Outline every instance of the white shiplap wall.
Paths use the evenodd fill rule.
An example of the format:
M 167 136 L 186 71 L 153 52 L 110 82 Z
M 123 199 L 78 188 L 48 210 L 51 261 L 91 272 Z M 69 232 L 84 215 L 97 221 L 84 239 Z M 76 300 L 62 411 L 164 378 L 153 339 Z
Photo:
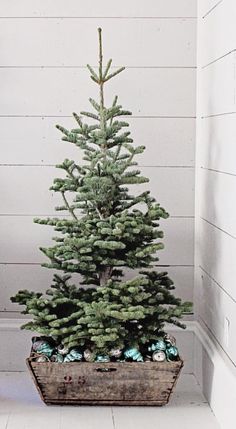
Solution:
M 133 112 L 130 122 L 132 134 L 137 144 L 146 144 L 147 152 L 139 158 L 144 173 L 152 179 L 150 185 L 153 193 L 172 215 L 164 224 L 166 250 L 160 256 L 160 265 L 170 265 L 168 270 L 176 283 L 178 292 L 184 299 L 192 299 L 193 291 L 194 165 L 195 117 L 195 86 L 196 0 L 149 0 L 138 2 L 134 0 L 114 2 L 103 0 L 99 2 L 78 0 L 20 0 L 2 0 L 0 6 L 0 82 L 1 87 L 0 108 L 1 147 L 0 166 L 1 199 L 0 214 L 0 277 L 1 281 L 0 298 L 0 317 L 18 317 L 18 307 L 10 303 L 9 297 L 20 288 L 47 289 L 53 273 L 40 267 L 43 257 L 38 249 L 39 245 L 49 245 L 53 229 L 33 224 L 33 216 L 53 215 L 57 199 L 48 189 L 54 176 L 60 173 L 52 167 L 66 157 L 80 159 L 80 154 L 71 144 L 60 142 L 60 135 L 53 125 L 59 123 L 67 127 L 75 126 L 70 112 L 88 109 L 88 96 L 97 97 L 96 87 L 90 81 L 85 65 L 89 62 L 95 66 L 97 61 L 97 26 L 103 27 L 105 58 L 114 58 L 114 66 L 126 65 L 127 69 L 107 87 L 106 99 L 108 103 L 116 92 L 123 106 Z
M 235 72 L 236 58 L 236 31 L 235 27 L 236 9 L 236 2 L 232 0 L 210 1 L 206 10 L 206 0 L 199 0 L 198 36 L 197 121 L 196 191 L 196 267 L 195 308 L 198 319 L 202 326 L 214 339 L 219 349 L 223 353 L 225 365 L 232 373 L 232 389 L 227 390 L 233 395 L 235 405 L 236 395 L 235 375 L 236 357 L 236 341 L 235 337 L 236 323 L 236 266 L 235 262 L 236 254 L 236 136 L 236 76 Z M 203 368 L 208 368 L 203 381 L 203 387 L 207 398 L 219 415 L 219 419 L 225 424 L 234 411 L 230 406 L 231 400 L 227 402 L 228 410 L 223 407 L 216 406 L 216 398 L 221 399 L 221 403 L 224 404 L 220 366 L 213 364 L 214 358 L 208 352 L 202 359 Z M 234 421 L 221 427 L 234 427 Z

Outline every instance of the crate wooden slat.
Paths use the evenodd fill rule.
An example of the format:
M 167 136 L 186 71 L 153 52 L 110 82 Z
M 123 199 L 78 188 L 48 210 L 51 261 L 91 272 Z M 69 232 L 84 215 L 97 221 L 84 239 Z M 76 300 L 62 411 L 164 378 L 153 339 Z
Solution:
M 167 404 L 183 365 L 183 361 L 181 360 L 174 362 L 151 362 L 137 363 L 133 362 L 117 363 L 97 363 L 75 362 L 66 363 L 44 362 L 37 362 L 29 357 L 27 364 L 41 397 L 46 404 L 77 405 L 161 405 Z

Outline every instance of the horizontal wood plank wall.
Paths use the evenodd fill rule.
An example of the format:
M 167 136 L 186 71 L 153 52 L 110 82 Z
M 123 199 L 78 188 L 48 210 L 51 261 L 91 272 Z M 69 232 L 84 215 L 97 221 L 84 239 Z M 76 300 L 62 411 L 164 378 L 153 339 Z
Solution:
M 97 59 L 97 26 L 103 27 L 105 57 L 114 59 L 113 68 L 126 65 L 126 71 L 106 88 L 106 102 L 110 103 L 113 96 L 117 93 L 123 106 L 133 112 L 129 122 L 136 145 L 143 144 L 148 148 L 140 157 L 140 164 L 144 175 L 150 177 L 150 185 L 153 196 L 170 212 L 170 218 L 160 224 L 164 231 L 166 248 L 160 255 L 160 270 L 167 269 L 176 283 L 177 293 L 190 301 L 193 296 L 194 166 L 195 125 L 196 21 L 196 0 L 149 0 L 142 2 L 121 0 L 119 4 L 108 1 L 44 0 L 13 2 L 2 0 L 0 7 L 0 80 L 1 84 L 0 111 L 1 146 L 0 167 L 1 198 L 0 217 L 1 244 L 0 249 L 0 317 L 19 317 L 19 308 L 9 302 L 9 297 L 20 288 L 47 290 L 52 277 L 52 271 L 39 267 L 44 258 L 38 249 L 39 245 L 49 245 L 54 232 L 51 228 L 33 224 L 33 216 L 54 216 L 54 206 L 60 204 L 59 199 L 48 190 L 55 175 L 59 176 L 61 172 L 53 167 L 66 157 L 81 160 L 81 155 L 73 145 L 60 141 L 60 133 L 54 128 L 57 123 L 69 128 L 75 127 L 71 112 L 88 109 L 88 96 L 97 97 L 96 87 L 90 80 L 85 66 L 89 62 L 96 67 Z
M 236 32 L 235 27 L 236 5 L 234 0 L 225 0 L 214 3 L 208 13 L 201 13 L 206 4 L 205 0 L 200 0 L 199 5 L 198 60 L 198 73 L 197 132 L 196 189 L 196 310 L 199 320 L 203 326 L 209 330 L 225 353 L 225 357 L 236 366 L 236 345 L 235 341 L 236 309 L 236 289 L 235 284 L 236 266 L 235 262 L 236 248 L 236 205 L 235 201 L 236 187 L 236 140 L 235 136 L 236 126 L 236 77 L 235 73 L 236 55 Z

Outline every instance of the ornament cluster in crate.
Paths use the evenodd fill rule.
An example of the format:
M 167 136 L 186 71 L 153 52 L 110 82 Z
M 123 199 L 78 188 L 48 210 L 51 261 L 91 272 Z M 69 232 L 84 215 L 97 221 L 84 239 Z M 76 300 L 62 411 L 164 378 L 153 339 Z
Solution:
M 55 209 L 67 215 L 33 220 L 40 225 L 53 226 L 57 234 L 53 238 L 54 244 L 48 248 L 39 248 L 49 260 L 41 265 L 56 270 L 51 286 L 45 294 L 21 289 L 11 300 L 24 306 L 23 314 L 29 314 L 33 319 L 21 327 L 38 333 L 42 338 L 34 338 L 32 353 L 27 363 L 45 403 L 102 403 L 162 405 L 167 402 L 183 364 L 173 339 L 164 335 L 165 323 L 171 323 L 184 329 L 184 324 L 180 322 L 182 315 L 191 309 L 191 304 L 175 297 L 172 292 L 174 285 L 167 272 L 158 272 L 156 268 L 158 259 L 157 252 L 163 248 L 163 233 L 160 229 L 159 220 L 168 218 L 168 213 L 150 194 L 148 190 L 139 190 L 139 185 L 149 182 L 137 167 L 136 157 L 144 152 L 145 146 L 135 146 L 127 128 L 129 124 L 123 119 L 132 113 L 123 109 L 115 95 L 113 102 L 105 102 L 104 85 L 123 71 L 124 67 L 112 69 L 112 59 L 103 67 L 101 29 L 99 29 L 99 63 L 96 69 L 88 65 L 91 79 L 99 87 L 99 100 L 89 99 L 93 112 L 82 111 L 79 117 L 75 112 L 76 128 L 69 130 L 57 125 L 63 136 L 62 140 L 75 145 L 83 154 L 81 163 L 67 159 L 56 166 L 66 177 L 55 177 L 51 190 L 61 195 L 63 204 Z M 129 281 L 124 278 L 126 268 L 134 275 Z
M 33 337 L 32 344 L 31 358 L 37 362 L 56 362 L 60 363 L 79 362 L 98 362 L 102 363 L 115 362 L 147 362 L 152 361 L 157 362 L 172 361 L 176 361 L 180 359 L 178 350 L 176 346 L 176 341 L 174 337 L 166 333 L 163 338 L 160 338 L 148 346 L 142 348 L 143 354 L 138 348 L 132 347 L 127 347 L 123 349 L 112 349 L 106 354 L 97 354 L 91 350 L 87 349 L 75 348 L 70 349 L 62 345 L 63 344 L 57 345 L 50 337 L 49 339 L 41 337 Z

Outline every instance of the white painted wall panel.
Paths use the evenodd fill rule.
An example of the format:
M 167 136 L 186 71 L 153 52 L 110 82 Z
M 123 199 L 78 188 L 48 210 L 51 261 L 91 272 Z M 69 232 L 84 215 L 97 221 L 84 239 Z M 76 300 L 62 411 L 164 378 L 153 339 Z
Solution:
M 201 143 L 198 152 L 199 166 L 220 171 L 232 174 L 236 174 L 236 167 L 235 156 L 231 156 L 236 152 L 236 113 L 231 115 L 224 115 L 201 120 L 201 137 L 200 135 Z
M 1 247 L 0 248 L 0 262 L 23 263 L 40 263 L 46 259 L 42 253 L 38 250 L 39 246 L 45 247 L 53 244 L 51 237 L 56 235 L 52 227 L 43 225 L 33 224 L 33 216 L 2 216 L 0 224 Z M 165 250 L 159 252 L 160 259 L 159 264 L 176 265 L 193 265 L 193 219 L 189 218 L 170 218 L 161 222 L 161 227 L 165 234 Z
M 169 213 L 172 216 L 194 216 L 194 202 L 193 198 L 194 192 L 194 168 L 171 168 L 141 167 L 141 173 L 150 179 L 149 183 L 142 185 L 142 189 L 149 189 L 156 199 Z M 138 186 L 134 188 L 138 191 Z M 168 183 L 168 186 L 164 185 Z
M 202 22 L 202 34 L 201 36 L 203 41 L 202 45 L 201 54 L 201 59 L 200 66 L 204 66 L 212 61 L 216 61 L 221 57 L 228 54 L 230 52 L 235 49 L 236 28 L 235 27 L 236 5 L 235 0 L 224 0 L 219 3 L 215 8 Z
M 54 207 L 60 205 L 64 204 L 60 194 L 48 190 L 53 182 L 54 177 L 65 177 L 64 171 L 51 167 L 34 167 L 32 166 L 10 167 L 0 166 L 1 202 L 0 214 L 18 214 L 55 215 Z M 140 167 L 141 174 L 150 180 L 147 184 L 130 186 L 130 192 L 135 195 L 146 190 L 150 190 L 151 194 L 161 203 L 172 216 L 193 216 L 194 212 L 193 202 L 194 180 L 194 172 L 193 168 L 170 168 Z M 68 200 L 72 202 L 73 194 L 68 193 Z
M 225 293 L 226 292 L 205 273 L 201 270 L 201 279 L 199 295 L 200 309 L 200 316 L 205 322 L 218 341 L 222 346 L 232 361 L 236 361 L 236 342 L 235 331 L 236 327 L 235 308 L 236 301 L 233 301 L 231 297 Z
M 201 84 L 199 88 L 201 92 L 201 116 L 216 115 L 235 112 L 236 108 L 235 101 L 235 90 L 236 86 L 235 75 L 235 56 L 236 54 L 232 53 L 221 60 L 199 71 L 201 75 L 200 82 Z
M 197 241 L 198 239 L 198 253 L 196 261 L 197 265 L 202 267 L 236 302 L 236 290 L 235 286 L 236 266 L 235 262 L 236 248 L 236 240 L 213 226 L 202 220 L 199 220 L 199 227 Z M 210 307 L 211 302 L 208 302 Z
M 215 12 L 215 8 L 224 0 L 199 0 L 198 5 L 198 14 L 199 18 L 204 18 L 209 15 L 210 17 L 210 14 Z
M 99 16 L 104 17 L 125 17 L 129 16 L 134 17 L 185 17 L 196 16 L 196 0 L 149 0 L 138 2 L 135 0 L 121 0 L 118 2 L 112 2 L 108 0 L 101 0 L 97 3 L 92 0 L 83 1 L 83 0 L 56 0 L 58 1 L 50 0 L 21 0 L 21 2 L 13 0 L 2 0 L 0 7 L 0 16 L 9 16 L 18 17 L 33 16 L 35 17 L 60 16 L 64 17 L 69 16 L 80 16 L 95 17 Z
M 64 158 L 75 159 L 79 162 L 81 161 L 82 152 L 72 144 L 61 141 L 62 134 L 55 128 L 55 124 L 59 123 L 65 127 L 72 130 L 76 125 L 74 118 L 24 117 L 0 117 L 0 124 L 2 145 L 5 149 L 1 151 L 0 164 L 56 164 L 62 161 Z M 195 134 L 195 120 L 187 118 L 135 118 L 131 117 L 126 119 L 130 124 L 131 135 L 134 140 L 134 145 L 146 145 L 146 150 L 143 154 L 139 155 L 139 164 L 145 166 L 194 166 Z
M 235 30 L 235 2 L 228 0 L 223 0 L 216 5 L 204 19 L 199 18 L 198 35 L 198 72 L 197 139 L 196 174 L 196 221 L 195 292 L 197 317 L 211 331 L 222 348 L 233 362 L 236 363 L 236 348 L 233 336 L 236 322 L 236 291 L 234 278 L 236 274 L 235 262 L 236 246 L 236 230 L 235 226 L 236 214 L 235 194 L 236 188 L 235 162 L 236 150 L 235 138 L 236 86 L 235 66 L 236 62 L 235 51 L 236 47 Z M 200 13 L 206 6 L 206 1 L 199 0 Z M 225 327 L 225 320 L 229 320 L 229 331 Z
M 98 40 L 97 29 L 100 25 L 103 31 L 104 61 L 112 57 L 114 65 L 124 65 L 129 67 L 152 66 L 195 66 L 195 28 L 192 24 L 192 20 L 177 19 L 170 23 L 169 19 L 141 20 L 122 20 L 118 18 L 110 19 L 75 19 L 11 19 L 2 21 L 0 26 L 1 50 L 0 65 L 15 66 L 86 66 L 87 63 L 96 66 L 98 54 Z M 153 45 L 149 40 L 155 40 L 155 50 Z M 19 36 L 16 38 L 16 31 Z
M 98 87 L 90 80 L 88 71 L 84 69 L 16 69 L 11 69 L 0 69 L 1 94 L 0 105 L 0 115 L 38 115 L 42 116 L 49 115 L 70 115 L 74 111 L 90 109 L 89 97 L 98 98 Z M 124 72 L 105 88 L 105 99 L 107 105 L 111 105 L 115 94 L 119 94 L 119 102 L 127 109 L 131 110 L 134 116 L 184 116 L 191 117 L 195 115 L 195 71 L 191 69 L 157 69 L 147 68 L 145 69 L 128 69 Z
M 199 202 L 201 214 L 202 217 L 232 235 L 236 238 L 236 210 L 235 199 L 234 197 L 236 193 L 236 176 L 203 169 L 199 170 L 199 185 L 202 191 Z

